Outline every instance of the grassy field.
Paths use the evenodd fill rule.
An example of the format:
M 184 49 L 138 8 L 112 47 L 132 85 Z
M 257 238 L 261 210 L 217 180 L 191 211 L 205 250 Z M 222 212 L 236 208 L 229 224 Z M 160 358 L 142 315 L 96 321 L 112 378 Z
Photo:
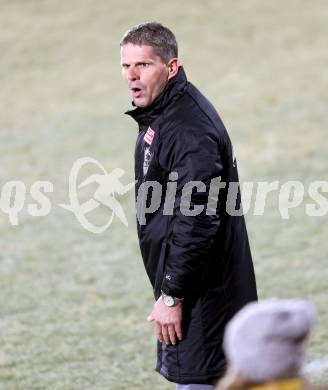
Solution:
M 135 123 L 122 114 L 131 105 L 120 75 L 118 41 L 128 27 L 141 21 L 156 20 L 168 25 L 176 33 L 180 46 L 181 58 L 188 76 L 211 100 L 220 112 L 235 146 L 242 181 L 257 180 L 273 181 L 300 180 L 307 187 L 312 180 L 327 180 L 327 132 L 328 70 L 327 63 L 328 3 L 323 0 L 312 2 L 297 0 L 271 2 L 256 0 L 241 1 L 173 2 L 86 0 L 57 1 L 51 0 L 0 0 L 0 117 L 1 187 L 9 180 L 22 180 L 28 189 L 37 180 L 48 180 L 54 183 L 54 191 L 49 195 L 52 205 L 51 213 L 44 217 L 32 217 L 27 212 L 27 204 L 33 201 L 28 195 L 17 226 L 12 226 L 6 214 L 0 210 L 0 390 L 68 390 L 101 389 L 168 390 L 174 387 L 155 373 L 155 339 L 152 327 L 145 321 L 152 305 L 152 292 L 143 269 L 136 238 L 132 193 L 121 199 L 130 223 L 128 229 L 116 219 L 106 232 L 96 236 L 83 229 L 72 214 L 57 205 L 68 202 L 68 177 L 72 165 L 78 157 L 89 156 L 101 162 L 108 171 L 120 166 L 127 172 L 122 181 L 129 183 L 133 177 L 133 149 L 137 131 Z M 277 208 L 277 195 L 271 195 L 263 216 L 246 215 L 261 298 L 276 297 L 302 297 L 314 302 L 318 313 L 317 325 L 311 339 L 307 360 L 311 362 L 327 358 L 328 340 L 327 290 L 328 270 L 327 217 L 308 217 L 303 209 L 308 197 L 301 206 L 292 211 L 290 220 L 282 219 Z M 100 208 L 91 216 L 97 224 L 109 218 L 108 209 Z M 328 368 L 309 372 L 314 381 L 328 380 Z

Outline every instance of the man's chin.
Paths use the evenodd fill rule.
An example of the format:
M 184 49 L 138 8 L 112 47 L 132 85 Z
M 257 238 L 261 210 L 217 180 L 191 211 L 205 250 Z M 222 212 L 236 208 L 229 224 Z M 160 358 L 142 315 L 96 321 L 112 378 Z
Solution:
M 151 103 L 150 103 L 144 99 L 140 98 L 135 98 L 134 97 L 133 102 L 136 107 L 144 108 L 148 107 Z

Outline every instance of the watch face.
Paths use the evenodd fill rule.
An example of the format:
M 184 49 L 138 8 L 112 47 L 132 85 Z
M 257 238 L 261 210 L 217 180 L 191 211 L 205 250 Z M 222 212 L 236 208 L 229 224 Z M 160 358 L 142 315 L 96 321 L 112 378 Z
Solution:
M 174 305 L 174 301 L 173 297 L 169 296 L 165 296 L 164 299 L 164 301 L 165 305 L 169 306 L 173 306 Z

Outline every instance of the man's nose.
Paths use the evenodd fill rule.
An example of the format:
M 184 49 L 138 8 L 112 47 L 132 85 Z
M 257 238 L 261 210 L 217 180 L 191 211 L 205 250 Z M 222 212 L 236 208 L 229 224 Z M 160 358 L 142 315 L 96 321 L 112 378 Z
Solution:
M 126 76 L 128 81 L 134 81 L 139 79 L 139 74 L 136 68 L 132 67 L 129 67 L 127 70 Z

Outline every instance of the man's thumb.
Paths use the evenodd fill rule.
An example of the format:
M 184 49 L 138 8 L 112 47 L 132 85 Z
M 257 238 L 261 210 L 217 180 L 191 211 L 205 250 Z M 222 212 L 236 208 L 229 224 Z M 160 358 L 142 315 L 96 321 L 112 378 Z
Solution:
M 154 321 L 154 319 L 151 313 L 147 318 L 147 321 Z

